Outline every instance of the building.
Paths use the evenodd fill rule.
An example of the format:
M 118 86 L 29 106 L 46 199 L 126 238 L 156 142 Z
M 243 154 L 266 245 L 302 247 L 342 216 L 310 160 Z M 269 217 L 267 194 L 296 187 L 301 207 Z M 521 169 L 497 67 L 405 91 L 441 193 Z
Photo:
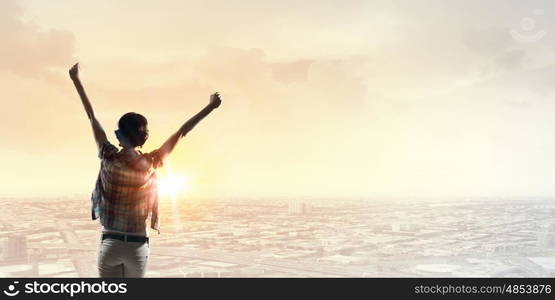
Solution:
M 27 241 L 26 236 L 18 235 L 13 235 L 8 237 L 8 239 L 5 244 L 2 253 L 2 261 L 9 264 L 14 263 L 24 263 L 28 261 L 27 245 Z
M 299 215 L 310 214 L 312 210 L 312 206 L 308 203 L 296 200 L 290 200 L 288 204 L 288 213 L 291 215 Z
M 543 226 L 541 230 L 537 233 L 537 244 L 536 242 L 537 247 L 541 248 L 542 249 L 549 249 L 554 248 L 555 244 L 555 233 L 552 225 L 547 225 L 549 226 Z

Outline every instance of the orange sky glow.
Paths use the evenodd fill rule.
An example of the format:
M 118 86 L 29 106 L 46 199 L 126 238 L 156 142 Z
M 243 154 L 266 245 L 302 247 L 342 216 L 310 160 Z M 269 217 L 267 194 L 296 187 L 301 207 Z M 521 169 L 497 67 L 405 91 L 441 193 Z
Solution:
M 208 103 L 209 95 L 217 90 L 223 95 L 223 104 L 181 141 L 167 163 L 174 173 L 187 179 L 187 196 L 430 196 L 551 195 L 554 191 L 555 161 L 551 159 L 555 150 L 553 84 L 554 72 L 555 26 L 547 16 L 534 15 L 526 3 L 517 2 L 511 11 L 491 9 L 497 2 L 469 1 L 428 1 L 434 5 L 419 5 L 414 1 L 248 1 L 68 1 L 10 0 L 0 2 L 0 84 L 2 95 L 0 155 L 4 168 L 0 175 L 0 196 L 52 196 L 91 193 L 99 167 L 93 136 L 83 108 L 66 72 L 78 60 L 81 65 L 81 78 L 99 118 L 113 144 L 117 119 L 130 110 L 147 116 L 151 135 L 143 150 L 148 152 L 160 146 L 182 123 Z M 511 35 L 511 29 L 521 30 L 521 20 L 529 15 L 535 18 L 537 27 L 549 33 L 539 41 L 525 43 Z M 546 13 L 555 11 L 552 2 L 539 2 Z

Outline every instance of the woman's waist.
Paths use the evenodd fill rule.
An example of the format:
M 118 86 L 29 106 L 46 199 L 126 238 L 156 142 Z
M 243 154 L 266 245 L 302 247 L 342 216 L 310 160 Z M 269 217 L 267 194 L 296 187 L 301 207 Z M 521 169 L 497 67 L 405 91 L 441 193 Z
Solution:
M 108 228 L 107 228 L 103 226 L 102 229 L 102 234 L 111 234 L 122 235 L 139 236 L 148 237 L 148 231 L 146 227 L 144 231 L 134 232 L 129 232 L 116 230 Z

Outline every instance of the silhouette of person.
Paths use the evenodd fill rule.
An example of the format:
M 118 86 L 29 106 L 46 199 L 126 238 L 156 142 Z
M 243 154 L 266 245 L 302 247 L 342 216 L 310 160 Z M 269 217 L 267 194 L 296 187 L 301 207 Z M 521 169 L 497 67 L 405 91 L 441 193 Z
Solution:
M 139 149 L 147 140 L 149 135 L 147 118 L 137 113 L 130 112 L 123 115 L 118 122 L 118 129 L 115 131 L 121 150 L 108 141 L 106 134 L 98 120 L 79 78 L 79 64 L 77 63 L 69 70 L 69 74 L 76 88 L 91 124 L 101 163 L 97 181 L 91 197 L 92 207 L 91 211 L 93 220 L 100 218 L 102 233 L 98 256 L 98 269 L 100 277 L 144 277 L 149 253 L 149 239 L 146 221 L 150 216 L 150 227 L 159 233 L 157 184 L 156 169 L 163 166 L 164 159 L 171 153 L 179 140 L 195 127 L 200 121 L 221 104 L 220 93 L 211 94 L 208 105 L 187 121 L 157 149 L 149 153 L 142 153 Z

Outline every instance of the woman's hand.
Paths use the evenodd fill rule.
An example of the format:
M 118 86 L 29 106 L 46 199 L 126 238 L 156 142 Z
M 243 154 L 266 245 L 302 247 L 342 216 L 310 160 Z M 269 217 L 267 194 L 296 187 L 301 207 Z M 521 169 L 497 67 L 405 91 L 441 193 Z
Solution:
M 79 74 L 79 63 L 76 63 L 69 71 L 70 78 L 73 80 L 75 80 L 79 79 L 78 72 Z
M 219 93 L 215 93 L 210 96 L 210 101 L 209 106 L 215 109 L 215 108 L 219 107 L 222 101 L 220 97 Z

